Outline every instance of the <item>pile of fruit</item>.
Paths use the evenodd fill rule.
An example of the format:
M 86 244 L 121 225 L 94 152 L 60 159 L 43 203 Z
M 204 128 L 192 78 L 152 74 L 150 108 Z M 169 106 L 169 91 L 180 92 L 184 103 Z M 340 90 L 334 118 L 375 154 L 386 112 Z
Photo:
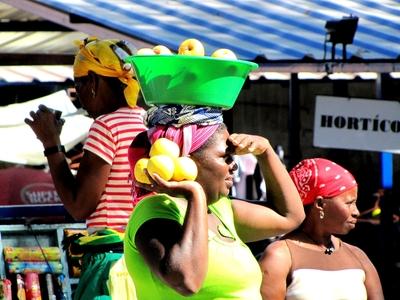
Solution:
M 206 55 L 205 54 L 205 49 L 203 45 L 199 40 L 192 38 L 183 41 L 180 45 L 178 51 L 178 55 L 202 56 Z M 158 45 L 152 48 L 142 48 L 138 50 L 136 54 L 139 55 L 172 55 L 172 51 L 167 47 L 163 45 Z M 214 51 L 211 55 L 211 57 L 229 59 L 236 60 L 237 58 L 235 54 L 231 49 L 221 48 Z
M 174 181 L 195 180 L 197 176 L 197 167 L 195 163 L 191 158 L 184 156 L 180 156 L 180 148 L 176 143 L 166 138 L 158 138 L 153 144 L 150 149 L 149 158 L 142 158 L 138 160 L 134 168 L 134 176 L 136 181 L 147 184 L 152 184 L 145 171 L 154 179 L 154 174 L 158 174 L 163 179 L 168 181 L 170 180 Z

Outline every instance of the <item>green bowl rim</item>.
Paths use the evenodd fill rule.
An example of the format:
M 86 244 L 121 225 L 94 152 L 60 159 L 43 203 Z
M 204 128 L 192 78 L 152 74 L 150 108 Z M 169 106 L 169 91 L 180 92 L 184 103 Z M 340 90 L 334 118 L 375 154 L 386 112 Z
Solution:
M 175 58 L 191 60 L 200 60 L 219 61 L 235 63 L 243 64 L 247 65 L 253 70 L 257 69 L 259 66 L 257 63 L 249 61 L 238 59 L 234 59 L 216 58 L 209 56 L 198 56 L 190 55 L 170 54 L 156 54 L 152 55 L 132 55 L 125 57 L 125 61 L 134 57 L 158 57 L 163 58 L 161 57 Z
M 242 72 L 246 72 L 247 76 L 240 76 L 244 82 L 251 71 L 256 69 L 260 66 L 256 63 L 244 60 L 236 59 L 215 58 L 208 56 L 196 56 L 173 54 L 160 55 L 156 54 L 154 55 L 132 55 L 125 58 L 125 61 L 133 65 L 136 74 L 141 68 L 139 65 L 146 63 L 144 58 L 149 58 L 149 64 L 151 59 L 154 60 L 150 63 L 162 64 L 163 59 L 166 64 L 173 65 L 175 59 L 180 61 L 175 63 L 178 65 L 185 65 L 186 60 L 189 67 L 191 62 L 199 63 L 198 68 L 203 61 L 206 66 L 210 62 L 212 67 L 215 62 L 217 69 L 220 62 L 220 66 L 230 66 L 239 68 Z M 198 102 L 203 106 L 219 107 L 223 110 L 231 109 L 236 101 L 238 94 L 233 101 L 224 101 L 222 103 L 212 103 L 216 101 L 210 101 L 206 104 L 202 101 Z M 144 100 L 147 105 L 171 104 L 169 101 L 160 101 L 160 99 L 152 100 L 148 100 L 146 96 L 143 93 Z M 135 58 L 141 59 L 135 63 Z M 182 104 L 181 100 L 175 102 Z M 196 105 L 192 103 L 186 105 Z M 141 84 L 140 80 L 138 77 L 139 84 Z M 166 62 L 169 58 L 170 62 Z

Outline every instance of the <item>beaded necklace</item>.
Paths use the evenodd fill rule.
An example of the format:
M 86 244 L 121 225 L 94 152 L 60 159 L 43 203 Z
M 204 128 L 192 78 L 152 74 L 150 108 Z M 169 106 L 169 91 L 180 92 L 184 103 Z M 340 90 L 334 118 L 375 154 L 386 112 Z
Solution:
M 331 239 L 329 242 L 329 247 L 322 245 L 317 241 L 310 235 L 307 232 L 303 231 L 302 232 L 306 237 L 308 239 L 316 245 L 321 247 L 325 249 L 324 252 L 324 254 L 330 255 L 335 251 L 335 247 Z

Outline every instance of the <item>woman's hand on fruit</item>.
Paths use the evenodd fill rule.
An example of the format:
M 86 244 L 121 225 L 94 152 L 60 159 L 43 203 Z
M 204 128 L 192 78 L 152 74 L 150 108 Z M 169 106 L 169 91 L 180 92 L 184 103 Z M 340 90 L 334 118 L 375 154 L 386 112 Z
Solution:
M 153 174 L 153 177 L 148 174 L 147 170 L 145 170 L 146 174 L 150 180 L 151 184 L 147 184 L 138 182 L 136 182 L 136 186 L 140 188 L 146 189 L 146 190 L 158 193 L 165 193 L 171 196 L 178 197 L 182 196 L 188 199 L 190 199 L 196 194 L 200 193 L 204 193 L 203 189 L 199 183 L 195 181 L 188 180 L 178 181 L 167 181 L 163 179 L 157 174 Z

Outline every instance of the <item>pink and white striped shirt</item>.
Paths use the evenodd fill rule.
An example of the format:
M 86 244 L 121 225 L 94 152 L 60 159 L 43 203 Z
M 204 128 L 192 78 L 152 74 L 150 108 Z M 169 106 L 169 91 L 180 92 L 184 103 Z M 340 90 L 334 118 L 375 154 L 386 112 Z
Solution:
M 130 169 L 127 155 L 129 146 L 136 135 L 146 129 L 143 123 L 144 109 L 137 107 L 133 108 L 127 107 L 123 107 L 112 113 L 101 116 L 96 119 L 90 128 L 88 136 L 84 146 L 84 151 L 89 151 L 100 157 L 112 166 L 105 189 L 102 194 L 100 201 L 96 209 L 86 221 L 88 228 L 105 228 L 124 229 L 128 221 L 133 209 L 133 201 L 131 191 L 131 184 L 129 180 Z

